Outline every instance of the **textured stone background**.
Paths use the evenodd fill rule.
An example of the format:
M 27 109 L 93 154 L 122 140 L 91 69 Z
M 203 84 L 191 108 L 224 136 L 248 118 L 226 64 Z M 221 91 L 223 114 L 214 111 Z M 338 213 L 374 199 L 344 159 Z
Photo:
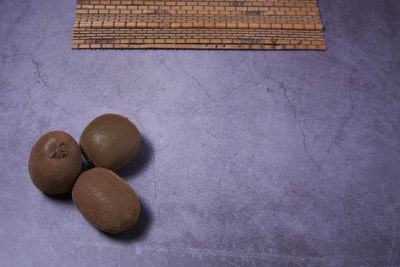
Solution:
M 320 0 L 322 16 L 326 29 L 328 52 L 222 51 L 71 51 L 75 1 L 31 0 L 27 1 L 1 0 L 0 5 L 0 174 L 0 266 L 400 266 L 400 35 L 400 2 L 396 0 Z M 108 112 L 123 114 L 135 122 L 145 138 L 145 144 L 138 159 L 118 172 L 138 192 L 144 208 L 139 224 L 133 230 L 118 236 L 104 235 L 86 222 L 68 197 L 50 198 L 36 189 L 29 179 L 27 164 L 31 147 L 38 137 L 49 130 L 66 130 L 77 140 L 86 124 L 96 116 Z

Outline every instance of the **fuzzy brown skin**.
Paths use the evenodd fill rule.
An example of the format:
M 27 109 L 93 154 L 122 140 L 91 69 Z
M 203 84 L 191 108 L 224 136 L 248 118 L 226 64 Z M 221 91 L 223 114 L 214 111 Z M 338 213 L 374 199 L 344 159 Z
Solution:
M 76 179 L 81 172 L 82 164 L 82 158 L 79 146 L 73 138 L 68 133 L 61 131 L 53 131 L 45 134 L 37 140 L 32 149 L 30 156 L 28 168 L 32 181 L 37 188 L 47 194 L 53 195 L 65 193 L 70 191 Z
M 97 167 L 104 167 L 112 170 L 116 170 L 124 166 L 134 158 L 138 152 L 141 144 L 140 134 L 135 125 L 126 118 L 116 114 L 105 114 L 96 118 L 87 125 L 80 138 L 80 146 L 83 154 L 87 161 Z
M 137 195 L 129 185 L 125 181 L 112 171 L 101 167 L 96 167 L 81 174 L 77 180 L 72 190 L 72 195 L 73 201 L 78 209 L 87 220 L 98 229 L 102 231 L 115 234 L 126 230 L 132 227 L 136 222 L 139 216 L 141 208 Z

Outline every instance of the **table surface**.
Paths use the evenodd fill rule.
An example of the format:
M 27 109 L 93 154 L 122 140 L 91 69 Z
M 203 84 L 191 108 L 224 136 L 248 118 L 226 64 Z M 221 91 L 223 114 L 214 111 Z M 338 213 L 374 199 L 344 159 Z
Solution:
M 0 266 L 400 266 L 400 260 L 400 33 L 400 2 L 396 0 L 321 0 L 320 5 L 328 48 L 327 52 L 287 51 L 248 51 L 96 50 L 72 51 L 71 46 L 75 1 L 30 0 L 26 1 L 2 0 L 0 4 L 0 124 Z M 102 113 L 117 113 L 126 116 L 139 127 L 144 141 L 139 157 L 118 172 L 138 193 L 143 209 L 139 222 L 132 230 L 116 236 L 106 235 L 92 227 L 77 210 L 69 196 L 48 197 L 35 188 L 30 180 L 27 169 L 29 154 L 33 143 L 48 130 L 65 130 L 77 140 L 89 121 Z

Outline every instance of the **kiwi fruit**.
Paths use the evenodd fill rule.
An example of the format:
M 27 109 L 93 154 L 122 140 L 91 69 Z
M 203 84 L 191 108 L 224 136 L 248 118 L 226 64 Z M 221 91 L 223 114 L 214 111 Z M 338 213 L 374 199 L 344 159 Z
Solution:
M 136 126 L 128 119 L 120 115 L 114 114 L 105 114 L 96 118 L 89 123 L 84 130 L 80 138 L 80 145 L 82 153 L 88 162 L 94 166 L 107 168 L 112 170 L 116 170 L 124 166 L 134 158 L 138 152 L 141 144 L 141 139 L 140 134 Z
M 52 131 L 45 134 L 38 139 L 31 150 L 28 167 L 29 173 L 32 181 L 37 188 L 46 194 L 55 195 L 65 193 L 70 191 L 82 168 L 82 158 L 80 149 L 77 143 L 68 133 L 61 131 Z
M 72 199 L 78 209 L 85 218 L 93 225 L 100 230 L 109 233 L 117 234 L 130 228 L 136 223 L 139 216 L 141 208 L 137 195 L 129 185 L 120 177 L 111 170 L 100 167 L 96 167 L 82 173 L 78 178 L 72 190 Z

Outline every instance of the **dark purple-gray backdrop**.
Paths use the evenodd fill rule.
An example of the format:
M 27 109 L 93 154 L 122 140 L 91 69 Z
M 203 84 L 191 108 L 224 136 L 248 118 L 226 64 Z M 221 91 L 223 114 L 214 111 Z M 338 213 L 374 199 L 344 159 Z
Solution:
M 71 43 L 75 1 L 30 0 L 26 1 L 2 0 L 0 6 L 0 266 L 400 266 L 400 29 L 400 0 L 320 0 L 322 18 L 325 25 L 328 52 L 283 51 L 111 51 L 71 51 Z M 78 140 L 81 132 L 88 122 L 102 113 L 121 113 L 137 124 L 145 140 L 139 159 L 118 172 L 137 192 L 144 208 L 138 226 L 125 234 L 110 236 L 97 231 L 81 215 L 68 197 L 50 198 L 38 191 L 30 181 L 27 166 L 31 145 L 44 133 L 51 130 L 65 130 Z

